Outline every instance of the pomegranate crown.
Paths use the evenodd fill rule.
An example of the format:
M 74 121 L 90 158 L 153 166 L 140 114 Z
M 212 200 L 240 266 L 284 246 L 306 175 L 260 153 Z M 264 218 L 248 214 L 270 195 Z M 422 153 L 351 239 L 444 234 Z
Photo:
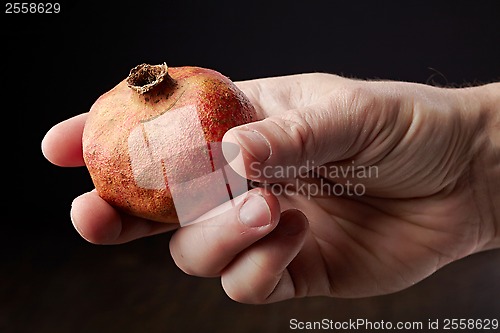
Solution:
M 143 94 L 151 90 L 155 87 L 159 85 L 168 75 L 168 67 L 165 63 L 158 65 L 151 65 L 143 63 L 132 68 L 127 78 L 127 83 L 128 87 L 134 90 L 139 94 Z

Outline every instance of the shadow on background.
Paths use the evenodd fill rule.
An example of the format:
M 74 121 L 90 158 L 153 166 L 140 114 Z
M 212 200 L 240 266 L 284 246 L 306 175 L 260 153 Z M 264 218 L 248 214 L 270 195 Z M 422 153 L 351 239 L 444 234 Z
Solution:
M 309 321 L 333 320 L 338 322 L 361 319 L 373 321 L 422 323 L 426 328 L 429 320 L 441 319 L 442 328 L 444 318 L 498 318 L 499 308 L 498 302 L 500 273 L 500 251 L 485 252 L 454 263 L 442 269 L 429 278 L 404 291 L 390 295 L 358 299 L 336 299 L 323 297 L 292 300 L 268 305 L 245 305 L 234 302 L 225 295 L 218 279 L 205 279 L 187 276 L 176 267 L 170 257 L 168 247 L 169 235 L 160 235 L 119 246 L 92 246 L 78 240 L 72 248 L 57 249 L 53 246 L 41 246 L 42 250 L 27 251 L 14 262 L 3 264 L 3 270 L 16 274 L 1 277 L 2 306 L 0 314 L 0 326 L 3 332 L 236 332 L 246 333 L 261 332 L 285 332 L 290 330 L 290 320 Z
M 97 97 L 125 78 L 131 68 L 142 62 L 157 63 L 167 62 L 169 66 L 195 65 L 215 69 L 235 80 L 308 72 L 329 72 L 357 78 L 400 80 L 438 85 L 457 86 L 495 81 L 500 78 L 500 14 L 498 1 L 468 2 L 339 2 L 329 1 L 287 2 L 182 1 L 170 2 L 125 1 L 111 4 L 99 2 L 62 1 L 60 14 L 1 14 L 2 55 L 2 86 L 4 129 L 11 129 L 2 161 L 7 168 L 7 190 L 0 271 L 0 332 L 248 332 L 288 332 L 290 318 L 306 321 L 327 318 L 340 321 L 361 318 L 390 321 L 426 321 L 432 318 L 498 318 L 500 285 L 499 251 L 485 252 L 452 264 L 410 289 L 391 295 L 354 300 L 319 298 L 295 300 L 264 306 L 239 305 L 226 297 L 217 279 L 201 279 L 184 275 L 170 260 L 168 245 L 169 233 L 117 246 L 97 246 L 85 243 L 74 231 L 69 218 L 71 199 L 93 187 L 85 168 L 61 169 L 48 163 L 41 154 L 40 142 L 47 130 L 55 123 L 88 110 Z

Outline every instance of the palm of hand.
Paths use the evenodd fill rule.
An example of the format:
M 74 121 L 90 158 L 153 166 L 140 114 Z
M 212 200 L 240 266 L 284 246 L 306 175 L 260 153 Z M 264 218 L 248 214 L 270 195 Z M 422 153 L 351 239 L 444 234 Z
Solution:
M 350 126 L 357 132 L 348 134 L 356 141 L 347 141 L 341 136 L 337 138 L 344 147 L 341 155 L 319 168 L 323 173 L 301 179 L 302 184 L 316 184 L 315 189 L 338 189 L 335 193 L 315 195 L 303 190 L 294 193 L 282 191 L 287 182 L 281 182 L 280 202 L 282 209 L 299 208 L 309 219 L 309 231 L 302 249 L 288 267 L 288 271 L 294 282 L 296 296 L 325 295 L 353 297 L 388 293 L 403 289 L 421 280 L 447 263 L 471 253 L 476 245 L 479 230 L 469 217 L 476 213 L 471 191 L 466 187 L 464 170 L 468 166 L 466 137 L 457 137 L 456 124 L 443 110 L 435 110 L 435 106 L 415 101 L 407 104 L 395 103 L 392 97 L 373 99 L 370 91 L 353 89 L 354 95 L 339 88 L 345 79 L 330 76 L 312 75 L 281 83 L 278 78 L 256 84 L 245 83 L 241 86 L 264 118 L 301 109 L 314 108 L 321 112 L 332 107 L 337 97 L 351 96 L 351 102 L 341 104 L 345 109 L 339 111 L 352 113 Z M 377 177 L 357 179 L 328 174 L 328 170 L 347 170 L 354 167 L 353 160 L 357 167 L 376 166 Z M 366 195 L 339 196 L 341 184 L 347 185 L 347 181 L 360 183 Z M 302 96 L 298 100 L 293 96 Z

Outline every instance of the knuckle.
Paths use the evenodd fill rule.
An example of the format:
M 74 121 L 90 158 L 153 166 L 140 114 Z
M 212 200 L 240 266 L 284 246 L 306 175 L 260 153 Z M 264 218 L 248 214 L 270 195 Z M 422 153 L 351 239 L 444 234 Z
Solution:
M 330 99 L 330 109 L 342 109 L 339 111 L 348 112 L 354 115 L 368 110 L 374 107 L 381 96 L 376 92 L 374 87 L 370 82 L 354 80 L 349 80 L 347 84 L 331 92 Z
M 316 140 L 312 125 L 315 120 L 309 112 L 305 113 L 302 113 L 298 111 L 289 111 L 281 119 L 269 119 L 273 126 L 274 127 L 273 132 L 277 134 L 281 139 L 281 144 L 288 149 L 284 150 L 280 151 L 286 154 L 287 151 L 293 151 L 300 154 L 295 154 L 289 156 L 293 157 L 297 160 L 287 162 L 296 163 L 303 160 L 308 156 L 304 156 L 316 146 Z

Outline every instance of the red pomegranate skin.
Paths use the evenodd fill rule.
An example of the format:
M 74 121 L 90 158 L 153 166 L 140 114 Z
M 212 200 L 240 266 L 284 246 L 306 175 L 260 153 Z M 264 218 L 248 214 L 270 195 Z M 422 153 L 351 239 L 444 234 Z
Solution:
M 230 79 L 213 70 L 197 67 L 168 67 L 168 74 L 162 82 L 142 94 L 129 87 L 126 79 L 97 99 L 91 108 L 83 133 L 83 157 L 98 194 L 109 203 L 124 212 L 158 222 L 178 223 L 179 219 L 172 195 L 172 178 L 176 182 L 178 190 L 190 202 L 184 203 L 191 211 L 183 218 L 195 218 L 227 198 L 226 188 L 214 187 L 207 175 L 207 159 L 210 163 L 211 171 L 218 167 L 222 158 L 220 143 L 225 132 L 230 128 L 257 120 L 255 109 L 247 98 Z

